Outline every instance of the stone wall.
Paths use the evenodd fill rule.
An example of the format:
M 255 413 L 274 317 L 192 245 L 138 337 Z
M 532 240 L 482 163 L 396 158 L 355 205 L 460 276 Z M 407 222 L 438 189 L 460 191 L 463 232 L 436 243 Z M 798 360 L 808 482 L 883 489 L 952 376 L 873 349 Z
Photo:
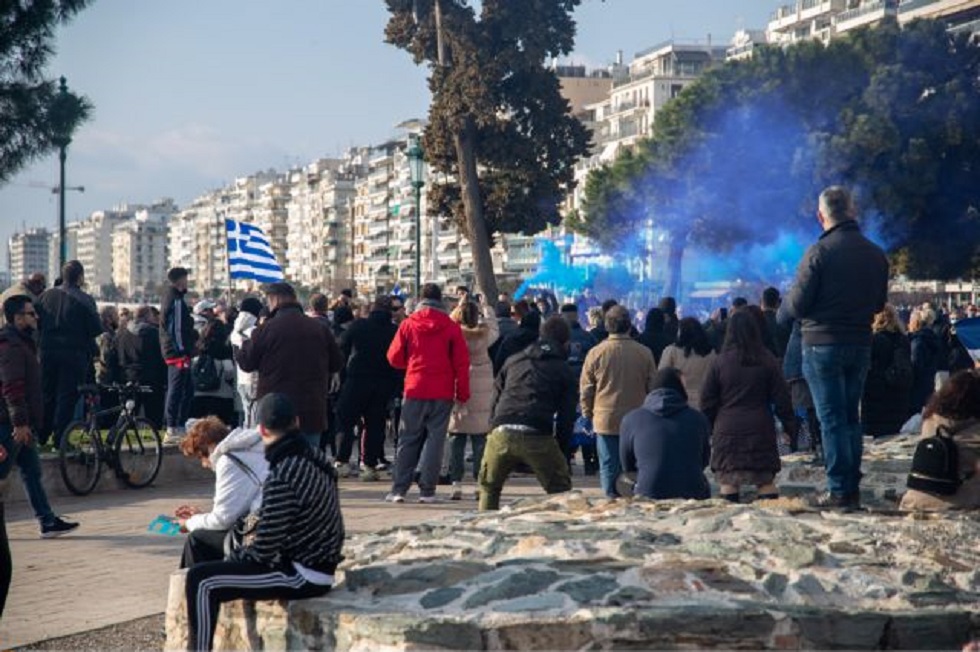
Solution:
M 216 649 L 610 649 L 722 648 L 763 649 L 951 649 L 980 633 L 980 520 L 974 515 L 912 516 L 882 510 L 847 515 L 809 511 L 793 498 L 738 506 L 721 501 L 661 501 L 589 499 L 574 493 L 523 501 L 494 514 L 463 513 L 436 522 L 354 537 L 347 547 L 342 583 L 326 598 L 292 603 L 233 604 L 222 613 Z M 168 649 L 182 649 L 182 575 L 174 576 L 168 613 Z

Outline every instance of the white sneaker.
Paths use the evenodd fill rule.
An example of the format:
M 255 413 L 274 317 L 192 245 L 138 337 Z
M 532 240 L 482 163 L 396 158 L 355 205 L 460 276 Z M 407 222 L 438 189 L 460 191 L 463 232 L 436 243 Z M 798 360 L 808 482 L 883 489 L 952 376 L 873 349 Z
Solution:
M 457 501 L 462 500 L 463 491 L 461 482 L 453 482 L 451 491 L 449 499 L 453 501 Z
M 403 495 L 395 493 L 390 493 L 386 495 L 385 500 L 386 502 L 397 503 L 405 503 L 405 498 Z
M 168 428 L 163 443 L 170 445 L 177 445 L 181 443 L 185 437 L 186 433 L 180 429 L 174 428 Z
M 419 504 L 432 504 L 441 503 L 442 499 L 435 495 L 430 496 L 420 496 L 418 500 Z

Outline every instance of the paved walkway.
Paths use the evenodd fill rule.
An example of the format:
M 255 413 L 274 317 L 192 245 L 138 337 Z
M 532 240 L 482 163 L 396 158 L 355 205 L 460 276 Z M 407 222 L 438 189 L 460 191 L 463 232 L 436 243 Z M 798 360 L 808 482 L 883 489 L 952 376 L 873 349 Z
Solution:
M 41 540 L 27 503 L 8 504 L 7 521 L 14 563 L 14 577 L 0 629 L 0 649 L 6 649 L 164 612 L 169 573 L 178 565 L 183 538 L 149 533 L 146 526 L 159 514 L 171 513 L 175 506 L 184 502 L 206 506 L 214 485 L 200 482 L 180 486 L 151 487 L 140 491 L 115 491 L 82 498 L 72 497 L 54 499 L 55 510 L 83 523 L 77 532 L 59 539 Z M 385 482 L 366 484 L 354 479 L 342 481 L 342 507 L 348 532 L 370 532 L 394 526 L 428 521 L 446 512 L 477 508 L 473 499 L 430 505 L 413 504 L 393 505 L 381 502 L 389 484 Z M 532 477 L 515 478 L 505 487 L 504 500 L 542 493 Z M 576 477 L 576 488 L 589 487 L 598 495 L 597 479 Z M 409 502 L 418 497 L 410 494 Z

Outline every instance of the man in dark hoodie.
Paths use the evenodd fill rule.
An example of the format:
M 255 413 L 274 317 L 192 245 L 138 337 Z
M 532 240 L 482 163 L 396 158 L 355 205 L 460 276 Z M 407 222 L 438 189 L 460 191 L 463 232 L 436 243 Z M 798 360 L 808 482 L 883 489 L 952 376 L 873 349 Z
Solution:
M 162 324 L 159 330 L 159 338 L 161 353 L 168 368 L 167 373 L 168 381 L 165 408 L 165 423 L 167 430 L 167 441 L 175 444 L 183 438 L 193 399 L 194 391 L 191 370 L 191 362 L 196 352 L 197 333 L 195 329 L 191 310 L 185 299 L 188 287 L 188 269 L 176 267 L 169 270 L 167 277 L 170 285 L 161 300 L 161 316 Z
M 387 351 L 387 360 L 394 369 L 406 369 L 404 391 L 392 487 L 385 501 L 402 504 L 411 485 L 416 467 L 420 465 L 420 503 L 431 503 L 439 501 L 435 495 L 453 403 L 465 404 L 470 398 L 469 374 L 470 356 L 461 328 L 445 311 L 439 286 L 431 283 L 423 285 L 420 305 L 400 326 Z
M 635 339 L 650 350 L 653 355 L 655 363 L 659 365 L 660 359 L 665 349 L 676 340 L 676 335 L 672 337 L 666 332 L 666 317 L 663 311 L 658 308 L 653 308 L 648 311 L 645 320 L 645 325 L 643 333 Z M 676 333 L 676 325 L 674 330 Z
M 78 400 L 78 387 L 89 376 L 94 355 L 97 351 L 95 340 L 103 331 L 94 299 L 80 288 L 84 283 L 84 267 L 76 260 L 67 262 L 62 271 L 63 285 L 45 291 L 36 303 L 39 320 L 39 344 L 44 402 L 44 420 L 39 439 L 43 445 L 53 433 L 54 444 L 59 444 L 64 430 L 73 417 Z
M 710 429 L 707 417 L 687 405 L 687 394 L 678 371 L 670 367 L 657 372 L 652 385 L 653 389 L 646 399 L 643 406 L 632 411 L 623 418 L 620 427 L 620 456 L 624 473 L 637 475 L 633 495 L 656 499 L 669 499 L 676 498 L 701 500 L 710 498 L 710 489 L 704 471 L 710 460 Z
M 567 348 L 571 332 L 567 324 L 560 316 L 553 316 L 546 321 L 541 331 L 540 339 L 510 358 L 496 378 L 492 407 L 491 431 L 488 435 L 479 479 L 480 489 L 479 510 L 499 510 L 500 494 L 510 473 L 520 464 L 528 464 L 547 494 L 569 491 L 572 487 L 566 453 L 568 449 L 576 413 L 578 379 L 567 362 Z
M 515 311 L 522 315 L 517 329 L 501 341 L 493 359 L 493 369 L 495 375 L 499 373 L 509 357 L 514 355 L 538 340 L 542 314 L 531 308 L 524 302 L 527 309 L 523 310 L 515 305 Z
M 364 421 L 364 435 L 361 480 L 376 481 L 379 476 L 375 468 L 383 456 L 385 427 L 388 405 L 396 388 L 397 378 L 394 370 L 387 361 L 386 353 L 398 329 L 392 321 L 391 302 L 388 296 L 378 296 L 368 317 L 356 320 L 340 337 L 339 345 L 346 364 L 346 377 L 341 389 L 337 409 L 339 428 L 336 460 L 343 465 L 339 473 L 344 476 L 352 470 L 349 465 L 354 439 L 354 428 L 360 420 Z

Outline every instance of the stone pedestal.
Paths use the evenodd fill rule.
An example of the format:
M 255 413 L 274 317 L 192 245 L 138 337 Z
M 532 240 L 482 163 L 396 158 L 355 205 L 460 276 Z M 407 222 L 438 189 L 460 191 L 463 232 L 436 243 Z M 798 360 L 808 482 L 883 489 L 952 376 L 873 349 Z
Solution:
M 832 649 L 956 649 L 980 633 L 980 518 L 962 514 L 916 516 L 874 511 L 848 515 L 812 512 L 791 498 L 740 506 L 721 501 L 613 501 L 589 499 L 575 492 L 521 502 L 498 513 L 454 515 L 436 522 L 351 538 L 341 584 L 325 598 L 291 603 L 232 604 L 222 612 L 216 649 L 414 650 L 433 649 Z M 174 575 L 168 612 L 168 649 L 182 649 L 182 575 Z

